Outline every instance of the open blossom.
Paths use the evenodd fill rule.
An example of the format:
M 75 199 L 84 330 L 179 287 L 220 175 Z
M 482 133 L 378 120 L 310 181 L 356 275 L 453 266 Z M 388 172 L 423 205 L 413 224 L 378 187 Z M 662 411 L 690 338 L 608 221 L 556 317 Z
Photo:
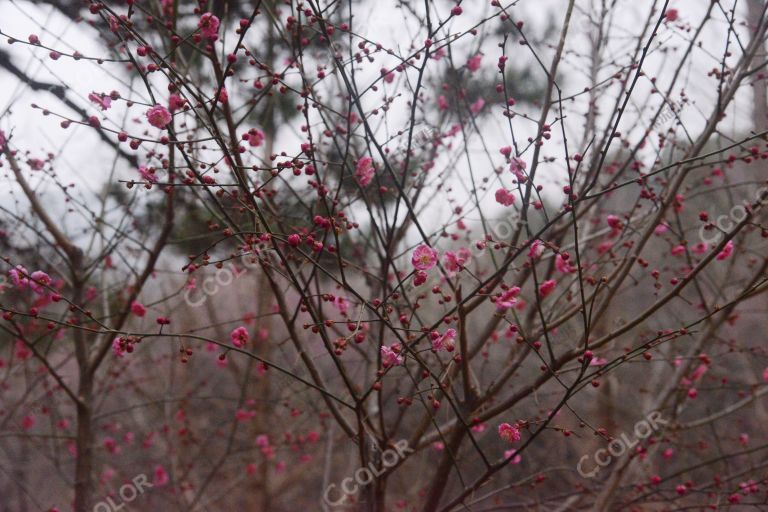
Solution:
M 499 437 L 506 442 L 511 443 L 519 441 L 521 439 L 521 435 L 519 430 L 517 426 L 507 423 L 503 423 L 499 425 L 498 430 Z
M 174 93 L 170 95 L 168 104 L 168 108 L 170 112 L 174 112 L 183 108 L 186 104 L 186 100 L 177 94 Z
M 433 268 L 436 264 L 438 259 L 438 255 L 437 251 L 426 245 L 419 245 L 414 251 L 412 255 L 412 263 L 415 269 L 425 271 Z
M 88 96 L 88 100 L 98 105 L 103 111 L 109 109 L 111 106 L 111 101 L 112 101 L 110 97 L 106 95 L 102 95 L 94 92 L 90 92 Z
M 251 147 L 257 147 L 261 146 L 265 138 L 264 132 L 261 129 L 251 128 L 247 134 L 247 138 L 248 142 Z
M 519 294 L 521 290 L 519 287 L 515 286 L 507 290 L 502 293 L 495 302 L 498 310 L 505 310 L 514 307 L 518 301 L 516 298 Z
M 478 54 L 469 58 L 466 65 L 468 69 L 472 72 L 479 70 L 481 65 L 482 55 Z
M 144 166 L 140 166 L 138 171 L 143 180 L 149 183 L 157 183 L 158 179 L 155 173 L 155 169 L 150 167 L 150 169 Z
M 729 240 L 718 255 L 716 256 L 716 260 L 721 261 L 726 259 L 732 254 L 734 247 L 733 241 Z
M 241 326 L 234 329 L 230 334 L 230 338 L 233 345 L 239 348 L 243 347 L 249 341 L 249 337 L 248 332 L 246 328 Z
M 556 286 L 557 282 L 551 279 L 540 284 L 539 288 L 539 292 L 542 297 L 546 297 L 553 291 Z
M 456 254 L 452 251 L 446 251 L 443 257 L 444 265 L 447 271 L 452 274 L 461 270 L 471 257 L 471 252 L 465 247 L 461 247 Z
M 455 329 L 451 328 L 446 331 L 443 335 L 439 335 L 439 333 L 434 333 L 437 335 L 432 338 L 432 346 L 433 350 L 438 351 L 443 349 L 451 353 L 455 348 L 455 340 L 457 333 Z
M 541 256 L 544 251 L 545 247 L 541 241 L 537 239 L 538 240 L 534 240 L 529 249 L 528 256 L 531 259 L 537 259 Z
M 515 198 L 513 193 L 503 188 L 498 188 L 495 193 L 495 198 L 498 203 L 504 206 L 510 206 L 514 204 Z
M 157 128 L 163 128 L 168 125 L 172 121 L 172 117 L 169 111 L 163 106 L 158 104 L 154 106 L 147 110 L 146 115 L 149 123 L 153 126 Z
M 121 342 L 119 337 L 117 337 L 113 340 L 112 345 L 112 350 L 115 356 L 118 357 L 123 357 L 125 353 L 125 349 L 122 343 Z
M 218 31 L 220 24 L 219 18 L 212 14 L 208 12 L 203 14 L 200 19 L 198 25 L 203 36 L 211 40 L 214 40 L 218 38 Z
M 44 272 L 40 271 L 36 271 L 31 274 L 29 282 L 29 286 L 36 294 L 41 295 L 45 294 L 46 290 L 46 287 L 50 285 L 52 281 L 49 275 Z
M 524 160 L 517 158 L 513 158 L 510 163 L 509 170 L 515 175 L 517 179 L 521 182 L 526 180 L 525 170 L 527 166 L 526 162 Z
M 8 273 L 13 283 L 17 288 L 22 289 L 26 288 L 29 284 L 29 274 L 26 268 L 18 264 L 15 268 L 11 269 Z
M 364 157 L 357 161 L 355 175 L 359 183 L 363 188 L 370 184 L 374 176 L 375 170 L 372 164 L 373 160 L 371 157 Z
M 447 98 L 443 95 L 438 96 L 438 109 L 442 111 L 447 109 L 449 105 Z
M 382 364 L 385 369 L 390 367 L 399 365 L 403 363 L 403 357 L 396 352 L 391 348 L 386 346 L 382 346 L 380 350 L 382 360 Z
M 562 273 L 567 274 L 575 272 L 577 269 L 571 264 L 569 259 L 562 254 L 557 254 L 555 262 L 555 266 L 558 271 Z

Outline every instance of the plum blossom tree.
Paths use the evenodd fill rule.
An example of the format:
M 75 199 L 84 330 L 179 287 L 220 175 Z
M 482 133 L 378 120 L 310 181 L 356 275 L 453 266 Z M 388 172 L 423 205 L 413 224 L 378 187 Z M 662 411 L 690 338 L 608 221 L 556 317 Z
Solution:
M 763 1 L 543 2 L 279 1 L 49 0 L 0 3 L 18 22 L 0 24 L 3 103 L 0 119 L 0 259 L 4 266 L 0 294 L 0 489 L 9 510 L 89 511 L 119 503 L 142 510 L 521 510 L 668 510 L 767 506 L 768 354 L 764 337 L 768 272 L 765 95 L 767 8 Z

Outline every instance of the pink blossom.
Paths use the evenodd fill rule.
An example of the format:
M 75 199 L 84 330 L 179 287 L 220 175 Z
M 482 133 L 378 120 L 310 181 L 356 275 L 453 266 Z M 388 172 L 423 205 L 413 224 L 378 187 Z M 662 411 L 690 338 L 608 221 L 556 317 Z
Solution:
M 478 98 L 477 100 L 470 105 L 470 110 L 473 114 L 477 114 L 483 108 L 485 104 L 485 100 L 482 98 Z
M 163 128 L 168 125 L 172 121 L 172 117 L 170 113 L 166 108 L 158 104 L 147 110 L 146 115 L 149 123 L 153 126 L 157 128 Z
M 29 274 L 26 268 L 18 264 L 15 268 L 11 269 L 8 273 L 13 283 L 17 288 L 22 289 L 26 288 L 29 284 Z
M 412 255 L 412 263 L 415 269 L 425 271 L 433 268 L 436 264 L 438 259 L 438 255 L 437 251 L 426 245 L 422 244 L 415 249 Z
M 29 359 L 32 355 L 32 352 L 22 340 L 16 340 L 15 349 L 15 354 L 18 359 L 23 360 Z
M 458 250 L 458 254 L 451 251 L 446 251 L 443 257 L 444 265 L 447 271 L 451 274 L 453 274 L 461 270 L 471 257 L 471 253 L 468 248 L 463 247 Z
M 555 266 L 558 271 L 565 274 L 574 273 L 577 269 L 573 266 L 572 266 L 569 259 L 565 258 L 563 254 L 557 254 L 555 261 Z
M 540 284 L 539 288 L 539 292 L 542 297 L 546 297 L 553 291 L 557 284 L 556 280 L 550 279 Z
M 90 92 L 87 98 L 92 102 L 96 104 L 100 107 L 103 112 L 111 107 L 111 98 L 107 95 L 99 94 L 95 92 Z
M 255 128 L 253 128 L 247 133 L 247 138 L 249 145 L 253 147 L 257 147 L 261 146 L 265 138 L 265 135 L 263 131 Z
M 768 383 L 768 368 L 767 366 L 764 370 L 763 374 L 763 378 L 764 382 Z
M 234 329 L 230 334 L 230 338 L 233 345 L 240 348 L 246 345 L 249 340 L 248 332 L 246 328 L 241 326 Z
M 541 256 L 544 251 L 545 247 L 541 241 L 537 239 L 538 240 L 534 240 L 529 249 L 528 256 L 531 259 L 537 259 Z
M 673 8 L 674 9 L 669 9 L 665 12 L 665 16 L 666 20 L 673 22 L 677 20 L 679 16 L 679 12 L 678 10 Z
M 449 105 L 447 100 L 445 96 L 441 94 L 438 98 L 438 106 L 439 110 L 443 111 L 447 109 Z
M 509 449 L 511 450 L 506 450 L 504 453 L 504 459 L 510 459 L 511 457 L 510 464 L 519 464 L 521 461 L 521 455 L 517 454 L 516 455 L 517 451 L 516 449 Z
M 482 56 L 481 54 L 476 54 L 468 59 L 466 66 L 471 72 L 475 72 L 480 69 L 481 64 Z
M 223 104 L 226 104 L 228 101 L 228 93 L 225 87 L 222 87 L 219 92 L 218 97 L 218 101 Z
M 699 381 L 708 370 L 708 366 L 705 364 L 700 364 L 694 371 L 691 375 L 690 380 L 694 382 Z
M 517 426 L 507 423 L 503 423 L 499 425 L 498 430 L 499 437 L 506 442 L 509 443 L 517 442 L 521 439 L 521 435 L 519 430 Z
M 380 352 L 382 360 L 382 364 L 385 369 L 390 367 L 399 365 L 403 363 L 403 357 L 396 352 L 392 348 L 385 346 L 381 346 Z
M 177 94 L 171 94 L 169 98 L 168 108 L 171 113 L 175 112 L 183 108 L 187 101 Z
M 151 167 L 149 168 L 144 166 L 140 166 L 138 171 L 142 179 L 148 183 L 157 183 L 158 179 L 155 173 L 155 169 Z
M 25 430 L 29 430 L 35 425 L 36 421 L 36 419 L 34 415 L 30 414 L 31 415 L 26 415 L 22 420 L 22 428 Z
M 510 206 L 514 203 L 515 199 L 513 192 L 509 191 L 504 188 L 498 188 L 495 193 L 495 198 L 498 203 L 504 206 Z
M 732 254 L 734 247 L 733 241 L 729 240 L 718 255 L 716 256 L 716 260 L 721 261 L 726 259 Z
M 423 284 L 427 281 L 428 275 L 425 271 L 419 270 L 415 272 L 415 273 L 413 281 L 414 286 L 419 286 Z
M 442 349 L 446 350 L 448 352 L 453 352 L 455 348 L 455 340 L 457 333 L 455 329 L 451 328 L 446 331 L 443 335 L 437 335 L 432 341 L 432 346 L 433 350 L 438 351 Z
M 495 303 L 498 310 L 505 310 L 514 307 L 518 301 L 516 298 L 519 294 L 521 290 L 519 287 L 515 286 L 505 291 L 496 299 Z
M 691 249 L 694 254 L 698 254 L 699 255 L 703 254 L 707 252 L 709 248 L 709 244 L 702 242 L 701 243 L 695 244 Z
M 446 54 L 447 53 L 444 47 L 439 47 L 431 56 L 431 58 L 437 61 L 441 60 Z
M 119 336 L 113 340 L 112 345 L 112 350 L 115 356 L 118 357 L 123 357 L 125 353 L 123 346 L 120 341 L 120 340 Z
M 203 36 L 211 40 L 216 40 L 218 37 L 218 31 L 220 24 L 220 20 L 216 16 L 209 12 L 202 15 L 199 21 L 198 26 Z
M 361 187 L 365 187 L 370 184 L 372 180 L 375 173 L 375 169 L 372 164 L 373 160 L 371 157 L 363 157 L 358 160 L 356 167 L 355 175 Z
M 612 228 L 617 230 L 622 228 L 623 225 L 620 218 L 614 215 L 607 215 L 606 220 L 607 224 Z
M 380 71 L 380 73 L 386 83 L 391 83 L 393 82 L 395 77 L 394 73 L 393 73 L 386 68 L 382 67 Z
M 157 465 L 154 469 L 154 474 L 153 485 L 158 487 L 166 485 L 169 481 L 169 477 L 167 472 L 161 465 Z
M 130 309 L 133 314 L 139 317 L 144 317 L 147 311 L 144 305 L 136 301 L 132 301 Z
M 526 180 L 525 170 L 527 166 L 526 162 L 524 160 L 517 158 L 513 158 L 510 163 L 509 169 L 516 177 L 518 181 L 522 182 Z
M 4 131 L 0 130 L 0 151 L 2 151 L 6 148 L 5 147 L 7 140 L 6 136 Z
M 31 169 L 31 170 L 35 171 L 39 171 L 43 169 L 45 165 L 45 161 L 41 159 L 37 158 L 31 158 L 27 160 L 27 163 Z
M 255 411 L 250 411 L 243 409 L 238 409 L 236 412 L 235 416 L 236 420 L 241 422 L 243 421 L 247 421 L 255 417 L 256 413 Z
M 679 256 L 685 253 L 685 246 L 683 245 L 678 245 L 674 247 L 673 247 L 671 251 L 671 255 L 674 256 Z
M 32 273 L 30 277 L 29 284 L 30 288 L 38 295 L 44 295 L 46 291 L 46 288 L 50 285 L 52 281 L 49 275 L 44 272 L 38 270 Z

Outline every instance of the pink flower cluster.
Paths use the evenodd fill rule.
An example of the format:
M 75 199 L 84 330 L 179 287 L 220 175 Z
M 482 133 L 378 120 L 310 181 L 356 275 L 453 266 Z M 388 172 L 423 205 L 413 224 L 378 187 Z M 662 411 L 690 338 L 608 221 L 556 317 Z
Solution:
M 503 423 L 499 425 L 498 430 L 499 437 L 503 440 L 508 443 L 513 443 L 519 441 L 521 438 L 520 430 L 517 426 L 509 423 Z
M 369 185 L 373 179 L 375 173 L 375 169 L 373 165 L 373 159 L 370 157 L 363 157 L 358 160 L 356 167 L 355 175 L 361 187 L 365 187 Z

